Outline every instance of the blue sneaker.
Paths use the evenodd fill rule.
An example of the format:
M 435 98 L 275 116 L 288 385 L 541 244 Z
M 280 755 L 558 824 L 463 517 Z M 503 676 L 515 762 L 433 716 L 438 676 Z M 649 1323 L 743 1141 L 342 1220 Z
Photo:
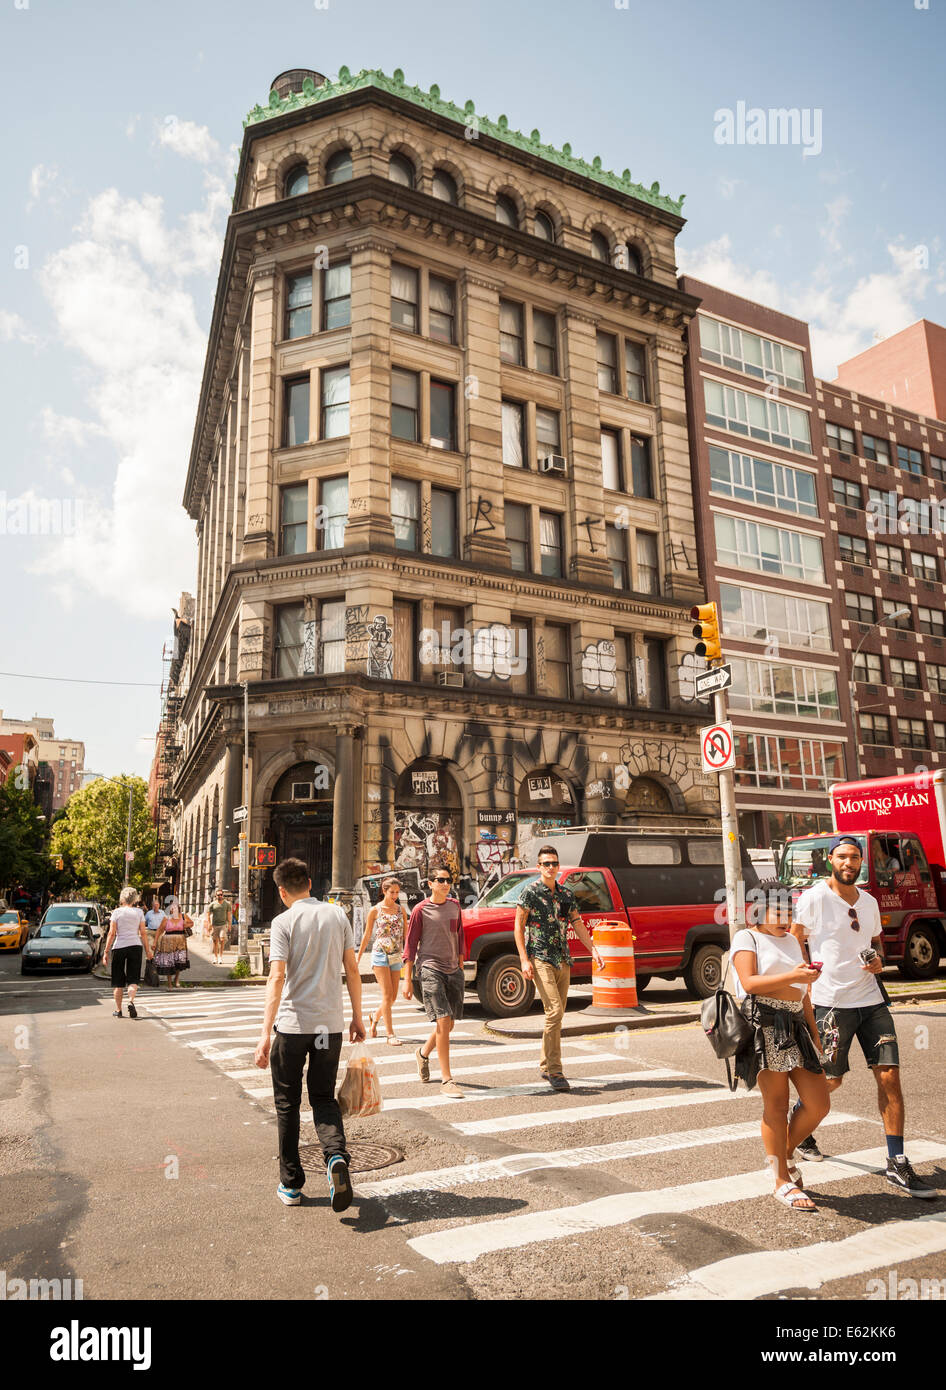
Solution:
M 284 1204 L 289 1206 L 301 1204 L 301 1190 L 290 1188 L 281 1183 L 277 1189 L 277 1194 L 279 1198 Z
M 348 1163 L 342 1155 L 335 1155 L 329 1161 L 327 1167 L 327 1175 L 332 1208 L 336 1212 L 342 1212 L 350 1206 L 353 1198 L 353 1193 Z

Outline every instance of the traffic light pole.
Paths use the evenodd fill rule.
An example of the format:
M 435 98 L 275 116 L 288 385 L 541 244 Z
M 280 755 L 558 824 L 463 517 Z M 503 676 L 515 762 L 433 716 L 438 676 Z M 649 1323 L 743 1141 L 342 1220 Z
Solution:
M 718 773 L 728 925 L 730 943 L 738 930 L 745 925 L 745 892 L 742 877 L 738 824 L 735 800 L 734 773 L 731 768 Z M 728 721 L 728 701 L 724 689 L 714 694 L 716 723 L 720 724 Z

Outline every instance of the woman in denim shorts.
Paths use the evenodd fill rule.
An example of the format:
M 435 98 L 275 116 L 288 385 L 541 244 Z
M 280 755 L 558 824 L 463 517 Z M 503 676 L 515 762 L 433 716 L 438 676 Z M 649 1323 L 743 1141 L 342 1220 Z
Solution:
M 407 925 L 406 912 L 399 902 L 401 887 L 399 879 L 392 875 L 382 880 L 382 901 L 370 909 L 357 957 L 359 964 L 370 938 L 371 944 L 371 965 L 381 991 L 381 1004 L 377 1011 L 369 1016 L 369 1036 L 375 1039 L 379 1020 L 384 1019 L 387 1045 L 401 1046 L 402 1042 L 394 1033 L 392 1006 L 396 995 L 402 967 L 404 942 Z

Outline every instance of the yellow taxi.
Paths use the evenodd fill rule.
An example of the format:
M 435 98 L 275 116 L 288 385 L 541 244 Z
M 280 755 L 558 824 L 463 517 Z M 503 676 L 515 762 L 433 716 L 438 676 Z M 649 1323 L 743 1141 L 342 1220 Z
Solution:
M 0 950 L 20 950 L 28 938 L 29 932 L 28 920 L 20 915 L 16 910 L 10 910 L 0 913 Z

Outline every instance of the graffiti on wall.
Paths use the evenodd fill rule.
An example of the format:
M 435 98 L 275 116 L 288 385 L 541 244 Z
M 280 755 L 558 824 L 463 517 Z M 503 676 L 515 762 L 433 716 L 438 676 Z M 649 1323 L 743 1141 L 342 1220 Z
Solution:
M 586 690 L 606 695 L 614 693 L 616 686 L 616 668 L 617 664 L 615 643 L 608 639 L 602 639 L 596 643 L 587 645 L 582 652 L 581 667 L 582 682 Z
M 424 879 L 435 866 L 450 868 L 455 879 L 460 875 L 460 864 L 455 813 L 434 811 L 427 813 L 395 809 L 394 822 L 394 858 L 393 865 L 395 869 L 418 869 Z
M 384 615 L 378 614 L 369 622 L 369 609 L 367 604 L 346 606 L 345 631 L 345 658 L 347 667 L 359 666 L 371 677 L 389 680 L 393 678 L 393 631 Z

